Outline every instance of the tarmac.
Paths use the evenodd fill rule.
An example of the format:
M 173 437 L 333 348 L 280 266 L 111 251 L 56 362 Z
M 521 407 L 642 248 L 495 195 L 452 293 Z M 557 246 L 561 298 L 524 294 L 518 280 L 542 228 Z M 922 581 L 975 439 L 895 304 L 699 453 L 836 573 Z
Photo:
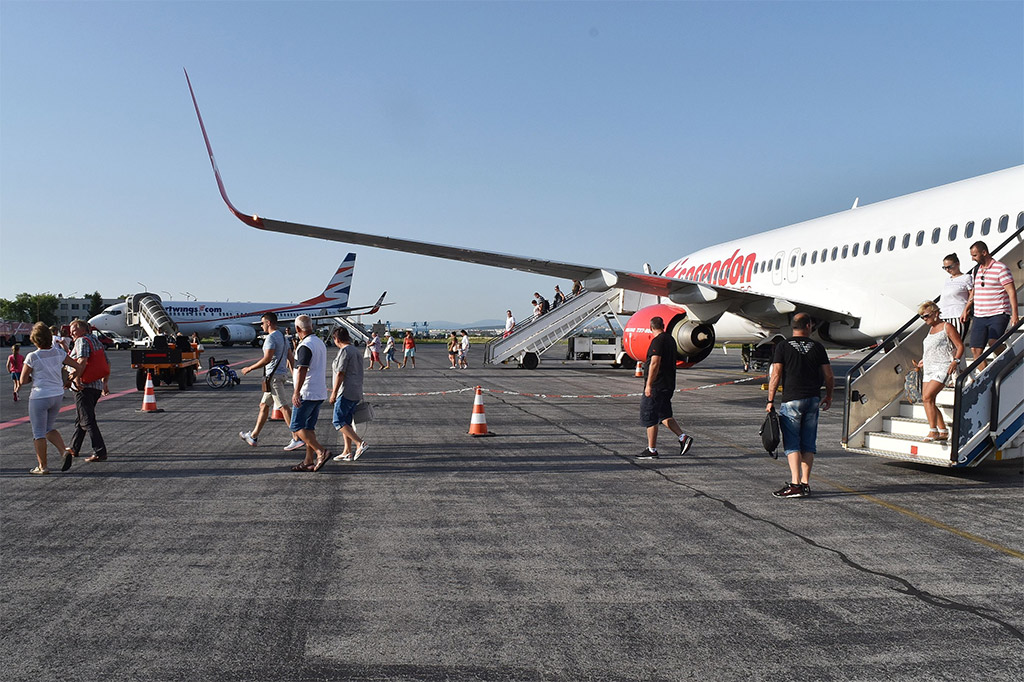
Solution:
M 740 370 L 738 353 L 716 354 L 680 376 L 674 411 L 695 443 L 689 455 L 678 457 L 669 435 L 657 461 L 634 460 L 644 443 L 637 398 L 643 384 L 631 371 L 544 358 L 540 368 L 480 367 L 481 350 L 473 347 L 469 370 L 449 370 L 443 345 L 419 345 L 418 368 L 368 372 L 365 387 L 376 418 L 362 429 L 371 447 L 356 463 L 330 463 L 319 473 L 291 473 L 300 456 L 280 450 L 289 434 L 279 421 L 269 424 L 254 449 L 237 437 L 254 423 L 260 380 L 250 375 L 234 388 L 155 389 L 160 414 L 143 414 L 127 352 L 112 351 L 112 396 L 97 408 L 111 458 L 91 465 L 79 458 L 64 475 L 51 447 L 49 476 L 35 476 L 26 398 L 12 403 L 10 377 L 0 379 L 0 574 L 3 578 L 0 662 L 3 680 L 908 680 L 1024 680 L 1024 509 L 1020 460 L 957 472 L 849 453 L 840 448 L 841 395 L 822 417 L 810 499 L 776 499 L 770 494 L 789 477 L 784 460 L 766 457 L 757 434 L 766 401 L 759 379 Z M 467 436 L 476 386 L 482 386 L 489 437 Z M 259 357 L 259 350 L 213 348 L 207 353 L 242 363 Z M 57 427 L 69 441 L 75 417 L 70 393 Z M 323 443 L 338 450 L 326 406 L 318 430 Z M 849 357 L 835 361 L 838 376 L 853 363 Z

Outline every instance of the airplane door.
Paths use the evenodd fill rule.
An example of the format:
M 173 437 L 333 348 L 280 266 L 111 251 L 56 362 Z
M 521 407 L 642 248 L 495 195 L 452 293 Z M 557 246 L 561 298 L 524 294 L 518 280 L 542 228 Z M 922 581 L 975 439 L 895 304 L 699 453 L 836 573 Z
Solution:
M 801 252 L 801 248 L 795 248 L 790 253 L 787 265 L 787 275 L 789 283 L 797 283 L 799 278 L 799 273 Z
M 783 281 L 783 269 L 787 264 L 786 259 L 786 255 L 784 251 L 780 251 L 773 256 L 772 269 L 772 281 L 774 285 L 781 285 Z

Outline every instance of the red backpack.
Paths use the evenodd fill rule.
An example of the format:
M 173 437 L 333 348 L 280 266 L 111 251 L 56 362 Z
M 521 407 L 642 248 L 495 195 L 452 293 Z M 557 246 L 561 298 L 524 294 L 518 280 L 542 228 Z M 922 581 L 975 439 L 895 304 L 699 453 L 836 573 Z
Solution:
M 90 336 L 83 336 L 90 348 L 90 352 L 88 357 L 86 366 L 81 374 L 79 378 L 79 383 L 84 385 L 107 377 L 110 373 L 110 366 L 101 343 Z

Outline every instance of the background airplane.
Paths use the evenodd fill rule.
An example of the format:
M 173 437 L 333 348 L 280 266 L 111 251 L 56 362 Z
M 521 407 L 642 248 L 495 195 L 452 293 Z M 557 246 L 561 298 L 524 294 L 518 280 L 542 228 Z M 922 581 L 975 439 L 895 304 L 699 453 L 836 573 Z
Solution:
M 221 196 L 231 211 L 245 224 L 259 229 L 406 252 L 583 281 L 588 290 L 626 289 L 650 295 L 649 304 L 638 309 L 625 326 L 623 348 L 635 359 L 644 359 L 652 336 L 648 328 L 651 316 L 661 316 L 678 343 L 683 365 L 691 365 L 707 357 L 717 341 L 756 342 L 787 331 L 791 314 L 800 309 L 816 320 L 816 334 L 827 343 L 855 347 L 871 344 L 894 332 L 914 314 L 920 301 L 933 299 L 941 289 L 943 273 L 939 268 L 945 255 L 957 252 L 968 268 L 970 243 L 987 239 L 991 250 L 1024 227 L 1024 165 L 865 206 L 857 205 L 846 211 L 713 246 L 673 261 L 660 274 L 546 260 L 282 221 L 239 212 L 228 198 L 190 82 L 189 88 Z
M 201 337 L 218 337 L 224 345 L 253 342 L 256 338 L 261 316 L 268 311 L 276 312 L 280 325 L 286 325 L 303 313 L 319 319 L 364 312 L 372 314 L 384 306 L 385 291 L 373 306 L 347 307 L 355 265 L 356 253 L 349 253 L 339 266 L 320 295 L 295 303 L 265 303 L 178 301 L 162 301 L 162 305 L 183 334 L 190 335 L 195 331 Z M 126 321 L 126 302 L 110 306 L 88 321 L 95 328 L 124 335 L 132 335 Z

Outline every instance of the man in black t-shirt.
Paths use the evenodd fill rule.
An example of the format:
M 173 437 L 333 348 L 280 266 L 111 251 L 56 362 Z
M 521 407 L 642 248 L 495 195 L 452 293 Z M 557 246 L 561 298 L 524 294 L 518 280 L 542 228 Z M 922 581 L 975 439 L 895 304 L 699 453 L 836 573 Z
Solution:
M 646 362 L 646 377 L 644 393 L 641 399 L 640 409 L 641 423 L 647 430 L 648 447 L 636 455 L 637 459 L 658 459 L 656 444 L 659 424 L 663 424 L 678 436 L 681 455 L 686 453 L 691 447 L 693 439 L 682 431 L 673 416 L 671 402 L 674 391 L 677 359 L 676 344 L 674 338 L 665 331 L 663 318 L 655 316 L 651 319 L 650 328 L 656 335 L 649 345 Z
M 779 418 L 784 447 L 791 472 L 791 482 L 772 494 L 777 497 L 806 497 L 810 495 L 809 477 L 815 453 L 819 409 L 828 410 L 832 402 L 834 387 L 834 376 L 824 347 L 809 337 L 811 330 L 811 319 L 806 313 L 797 313 L 792 320 L 793 336 L 776 344 L 771 368 L 766 411 L 774 409 L 774 398 L 780 384 L 784 387 L 786 401 L 779 406 Z M 823 383 L 826 389 L 825 399 L 820 399 L 820 389 Z

